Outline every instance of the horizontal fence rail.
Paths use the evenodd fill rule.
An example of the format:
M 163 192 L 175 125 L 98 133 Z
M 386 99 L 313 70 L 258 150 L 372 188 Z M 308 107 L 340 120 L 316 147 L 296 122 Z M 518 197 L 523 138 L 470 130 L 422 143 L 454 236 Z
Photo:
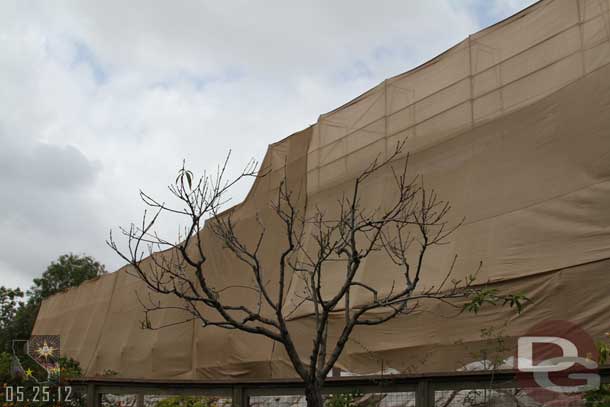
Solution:
M 514 370 L 500 370 L 496 371 L 468 371 L 444 373 L 370 376 L 333 377 L 327 379 L 324 390 L 327 395 L 348 394 L 358 393 L 361 401 L 355 405 L 396 407 L 401 406 L 424 407 L 485 406 L 537 406 L 521 399 L 523 395 Z M 189 380 L 132 379 L 109 377 L 70 378 L 67 383 L 80 391 L 86 398 L 88 407 L 95 407 L 114 404 L 105 399 L 106 395 L 135 398 L 132 404 L 138 407 L 154 404 L 154 400 L 146 403 L 147 397 L 180 396 L 198 396 L 213 397 L 217 406 L 247 407 L 290 406 L 298 407 L 305 406 L 302 381 L 293 379 Z M 599 369 L 602 383 L 606 384 L 610 383 L 610 365 Z

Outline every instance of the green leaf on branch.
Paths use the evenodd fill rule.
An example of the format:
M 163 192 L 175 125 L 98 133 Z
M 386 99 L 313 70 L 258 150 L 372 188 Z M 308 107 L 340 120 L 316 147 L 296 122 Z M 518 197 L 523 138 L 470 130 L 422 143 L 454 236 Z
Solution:
M 519 294 L 499 295 L 497 289 L 493 288 L 484 288 L 477 290 L 473 290 L 469 296 L 470 301 L 463 305 L 463 311 L 465 311 L 477 314 L 485 304 L 492 305 L 496 305 L 501 302 L 503 306 L 507 305 L 511 308 L 517 308 L 518 313 L 521 313 L 525 305 L 529 300 L 525 295 Z
M 185 178 L 189 189 L 192 189 L 193 173 L 193 172 L 185 168 L 183 163 L 183 167 L 178 171 L 178 174 L 176 178 L 176 184 L 180 184 L 184 185 Z
M 463 310 L 469 312 L 476 314 L 480 311 L 481 307 L 485 304 L 496 305 L 498 297 L 497 294 L 497 289 L 489 288 L 486 288 L 478 290 L 474 290 L 470 296 L 470 301 L 464 305 Z
M 509 294 L 504 297 L 504 300 L 503 305 L 507 305 L 507 304 L 512 308 L 517 308 L 518 313 L 521 313 L 526 303 L 529 302 L 529 298 L 522 294 Z

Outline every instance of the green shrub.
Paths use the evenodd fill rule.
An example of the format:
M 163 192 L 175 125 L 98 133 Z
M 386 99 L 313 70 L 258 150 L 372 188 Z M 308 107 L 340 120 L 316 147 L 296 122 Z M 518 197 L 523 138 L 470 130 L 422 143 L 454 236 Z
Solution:
M 216 407 L 219 399 L 206 397 L 188 396 L 174 396 L 165 399 L 157 403 L 157 407 Z
M 602 385 L 598 390 L 587 392 L 584 397 L 587 407 L 606 407 L 610 406 L 610 385 Z M 598 362 L 600 366 L 606 365 L 610 359 L 610 344 L 606 341 L 601 341 L 597 344 L 598 348 L 599 358 Z M 610 339 L 610 332 L 606 334 L 607 339 Z
M 349 393 L 344 393 L 334 394 L 330 395 L 325 401 L 325 407 L 350 407 L 354 405 L 357 400 L 364 396 L 358 391 L 353 391 Z

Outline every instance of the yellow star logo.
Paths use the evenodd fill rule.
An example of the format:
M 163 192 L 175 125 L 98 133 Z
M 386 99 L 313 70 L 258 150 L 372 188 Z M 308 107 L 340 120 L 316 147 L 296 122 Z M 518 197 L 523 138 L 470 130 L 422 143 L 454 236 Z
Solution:
M 26 377 L 32 377 L 33 371 L 29 368 L 25 371 Z
M 43 346 L 37 349 L 36 350 L 36 354 L 37 352 L 39 356 L 44 358 L 47 359 L 47 358 L 52 356 L 56 349 L 48 345 L 46 341 L 44 341 Z

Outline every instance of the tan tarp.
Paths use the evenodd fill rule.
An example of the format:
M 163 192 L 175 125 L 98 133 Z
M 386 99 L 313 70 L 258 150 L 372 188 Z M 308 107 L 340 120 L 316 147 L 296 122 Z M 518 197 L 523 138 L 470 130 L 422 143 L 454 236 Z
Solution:
M 429 286 L 440 279 L 456 253 L 460 255 L 456 274 L 469 273 L 483 260 L 482 279 L 507 292 L 522 291 L 535 301 L 518 319 L 510 309 L 487 308 L 480 314 L 455 316 L 455 311 L 441 304 L 429 304 L 423 310 L 381 326 L 356 331 L 338 365 L 355 373 L 373 373 L 384 367 L 400 371 L 453 370 L 467 362 L 468 355 L 483 345 L 479 329 L 511 321 L 505 333 L 510 340 L 542 320 L 562 318 L 579 323 L 594 337 L 610 329 L 610 259 L 610 0 L 544 0 L 516 15 L 474 35 L 419 68 L 390 79 L 333 112 L 322 115 L 315 125 L 270 146 L 262 165 L 272 173 L 256 182 L 246 200 L 232 210 L 242 239 L 256 239 L 257 213 L 271 232 L 261 251 L 271 283 L 277 257 L 285 242 L 268 204 L 275 194 L 286 162 L 290 189 L 301 192 L 299 205 L 331 207 L 348 183 L 378 154 L 385 155 L 397 141 L 407 138 L 411 172 L 422 174 L 426 183 L 452 204 L 454 217 L 467 219 L 448 245 L 436 250 L 427 258 L 424 285 Z M 60 334 L 63 352 L 79 361 L 89 376 L 113 370 L 123 377 L 189 378 L 243 376 L 278 377 L 293 375 L 283 350 L 264 338 L 217 328 L 204 328 L 193 322 L 152 332 L 139 329 L 143 312 L 135 294 L 145 290 L 142 283 L 121 270 L 45 300 L 34 329 L 34 334 Z M 250 284 L 244 265 L 203 230 L 208 249 L 207 272 L 216 285 Z M 395 269 L 383 255 L 368 257 L 359 278 L 389 290 Z M 392 195 L 389 176 L 382 173 L 369 185 L 364 198 L 366 205 L 383 205 Z M 310 344 L 312 320 L 302 311 L 294 315 L 289 328 L 297 334 L 299 350 L 305 355 Z M 257 300 L 249 290 L 234 290 L 231 297 L 252 305 Z M 184 316 L 169 310 L 154 322 L 174 323 Z M 288 304 L 294 303 L 299 281 L 295 280 Z

